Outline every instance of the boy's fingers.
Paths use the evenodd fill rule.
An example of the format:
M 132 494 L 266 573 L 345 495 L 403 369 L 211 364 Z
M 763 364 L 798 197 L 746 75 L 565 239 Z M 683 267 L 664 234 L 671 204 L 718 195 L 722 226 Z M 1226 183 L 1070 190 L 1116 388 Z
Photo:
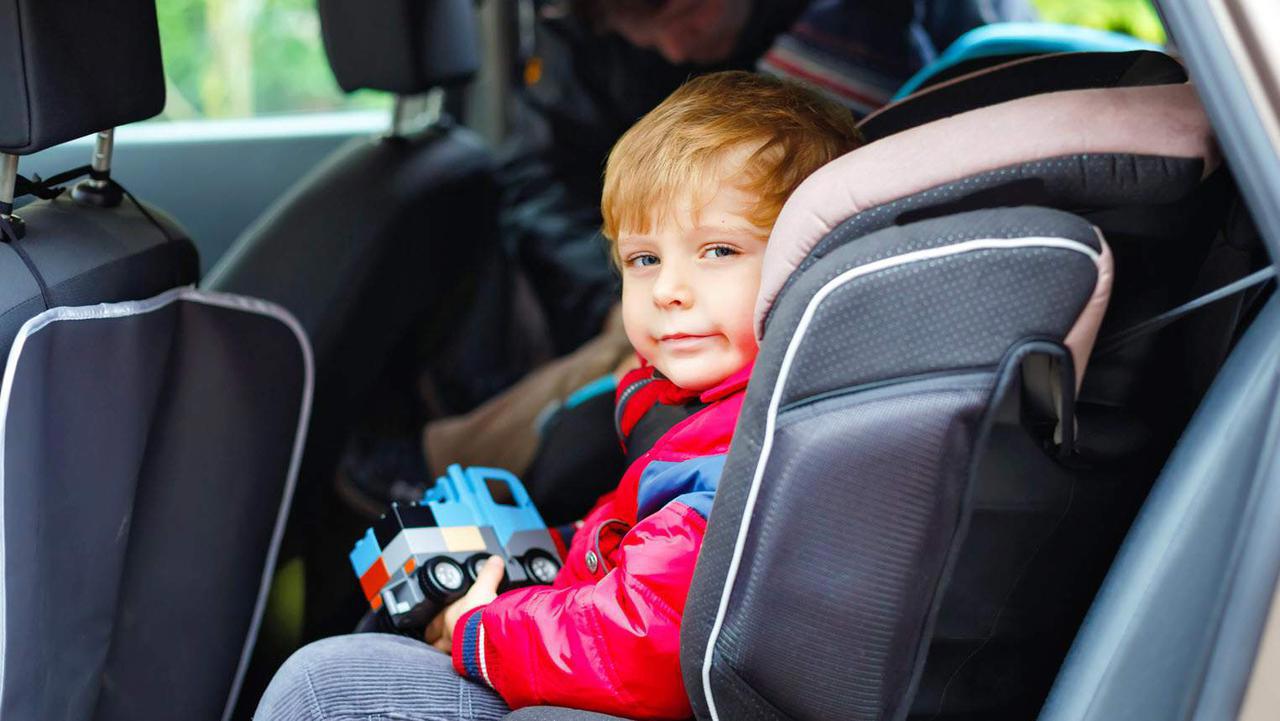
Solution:
M 444 620 L 443 613 L 436 616 L 427 626 L 424 633 L 424 640 L 428 643 L 434 644 L 440 639 L 443 634 L 443 630 Z
M 495 593 L 505 573 L 505 563 L 501 557 L 495 555 L 488 558 L 478 574 L 476 581 L 476 585 L 482 588 L 488 589 Z

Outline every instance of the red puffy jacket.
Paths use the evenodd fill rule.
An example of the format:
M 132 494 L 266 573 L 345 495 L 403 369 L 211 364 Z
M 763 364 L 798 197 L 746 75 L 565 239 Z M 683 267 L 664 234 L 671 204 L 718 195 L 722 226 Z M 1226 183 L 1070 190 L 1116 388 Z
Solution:
M 618 386 L 618 427 L 623 439 L 656 405 L 707 404 L 669 429 L 627 469 L 617 489 L 603 497 L 571 537 L 565 565 L 552 586 L 529 587 L 511 591 L 459 618 L 453 634 L 453 664 L 458 673 L 488 683 L 514 708 L 542 703 L 646 719 L 681 719 L 692 715 L 680 672 L 679 636 L 682 614 L 709 513 L 751 369 L 748 365 L 714 388 L 700 394 L 685 391 L 643 367 L 627 375 Z

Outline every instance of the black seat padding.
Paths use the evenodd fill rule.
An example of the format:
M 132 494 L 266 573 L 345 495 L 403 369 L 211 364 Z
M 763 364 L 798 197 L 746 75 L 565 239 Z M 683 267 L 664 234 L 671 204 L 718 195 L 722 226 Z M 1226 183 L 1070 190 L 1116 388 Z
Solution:
M 47 719 L 219 718 L 229 711 L 257 633 L 309 403 L 310 373 L 305 340 L 283 313 L 253 300 L 193 292 L 199 265 L 194 245 L 174 220 L 128 195 L 99 164 L 83 194 L 63 193 L 17 207 L 19 239 L 0 244 L 0 348 L 10 357 L 4 388 L 2 463 L 3 594 L 0 717 Z M 153 0 L 39 2 L 0 1 L 0 59 L 7 100 L 0 109 L 0 152 L 22 154 L 154 115 L 163 106 L 164 86 Z
M 26 225 L 26 235 L 17 242 L 39 272 L 47 288 L 47 299 L 30 271 L 10 244 L 0 244 L 0 274 L 9 279 L 0 286 L 0 323 L 0 348 L 7 352 L 18 329 L 29 318 L 53 306 L 74 306 L 147 298 L 174 287 L 194 283 L 198 275 L 198 258 L 194 246 L 180 226 L 155 208 L 149 208 L 146 215 L 128 199 L 117 208 L 84 207 L 65 195 L 50 201 L 36 201 L 19 211 Z
M 297 504 L 298 532 L 307 556 L 307 639 L 349 631 L 361 602 L 346 559 L 349 537 L 360 529 L 337 530 L 329 520 L 339 503 L 331 493 L 335 465 L 349 429 L 367 412 L 370 389 L 387 376 L 390 362 L 412 367 L 428 344 L 456 328 L 484 257 L 496 251 L 497 192 L 492 175 L 492 161 L 482 139 L 445 118 L 433 126 L 404 135 L 355 139 L 302 179 L 245 232 L 205 278 L 203 288 L 261 297 L 277 303 L 296 315 L 314 344 L 317 370 L 317 393 Z M 417 94 L 470 77 L 478 64 L 475 10 L 470 0 L 396 0 L 373 7 L 355 0 L 325 0 L 318 5 L 331 65 L 342 85 Z
M 153 116 L 163 109 L 165 93 L 154 0 L 58 0 L 1 0 L 0 5 L 0 72 L 4 101 L 0 106 L 0 152 L 25 155 L 92 133 Z
M 416 94 L 430 88 L 464 83 L 472 77 L 479 65 L 478 24 L 472 0 L 391 1 L 378 3 L 376 7 L 350 0 L 318 0 L 325 51 L 336 79 L 343 90 L 371 89 L 403 94 Z
M 1035 56 L 1013 60 L 994 67 L 982 67 L 969 74 L 927 87 L 864 118 L 859 125 L 867 141 L 873 141 L 903 130 L 951 115 L 1013 99 L 1041 93 L 1089 88 L 1126 87 L 1180 83 L 1187 80 L 1185 69 L 1169 55 L 1151 51 L 1077 52 Z M 998 74 L 998 81 L 992 81 L 992 73 Z

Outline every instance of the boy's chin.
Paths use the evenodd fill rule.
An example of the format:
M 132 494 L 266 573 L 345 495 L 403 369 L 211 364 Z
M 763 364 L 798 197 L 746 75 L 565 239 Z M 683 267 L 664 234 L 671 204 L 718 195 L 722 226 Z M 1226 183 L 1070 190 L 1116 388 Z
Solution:
M 703 391 L 716 387 L 740 368 L 741 364 L 736 367 L 731 367 L 732 363 L 708 364 L 704 362 L 700 363 L 691 360 L 682 362 L 680 361 L 657 366 L 660 373 L 677 386 L 690 391 Z

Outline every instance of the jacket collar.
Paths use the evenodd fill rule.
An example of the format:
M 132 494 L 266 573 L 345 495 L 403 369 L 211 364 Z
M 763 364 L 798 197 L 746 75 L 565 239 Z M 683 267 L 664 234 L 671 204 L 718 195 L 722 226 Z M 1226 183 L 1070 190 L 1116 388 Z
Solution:
M 731 375 L 719 384 L 699 394 L 699 400 L 704 403 L 709 403 L 720 400 L 747 387 L 754 364 L 753 360 Z

